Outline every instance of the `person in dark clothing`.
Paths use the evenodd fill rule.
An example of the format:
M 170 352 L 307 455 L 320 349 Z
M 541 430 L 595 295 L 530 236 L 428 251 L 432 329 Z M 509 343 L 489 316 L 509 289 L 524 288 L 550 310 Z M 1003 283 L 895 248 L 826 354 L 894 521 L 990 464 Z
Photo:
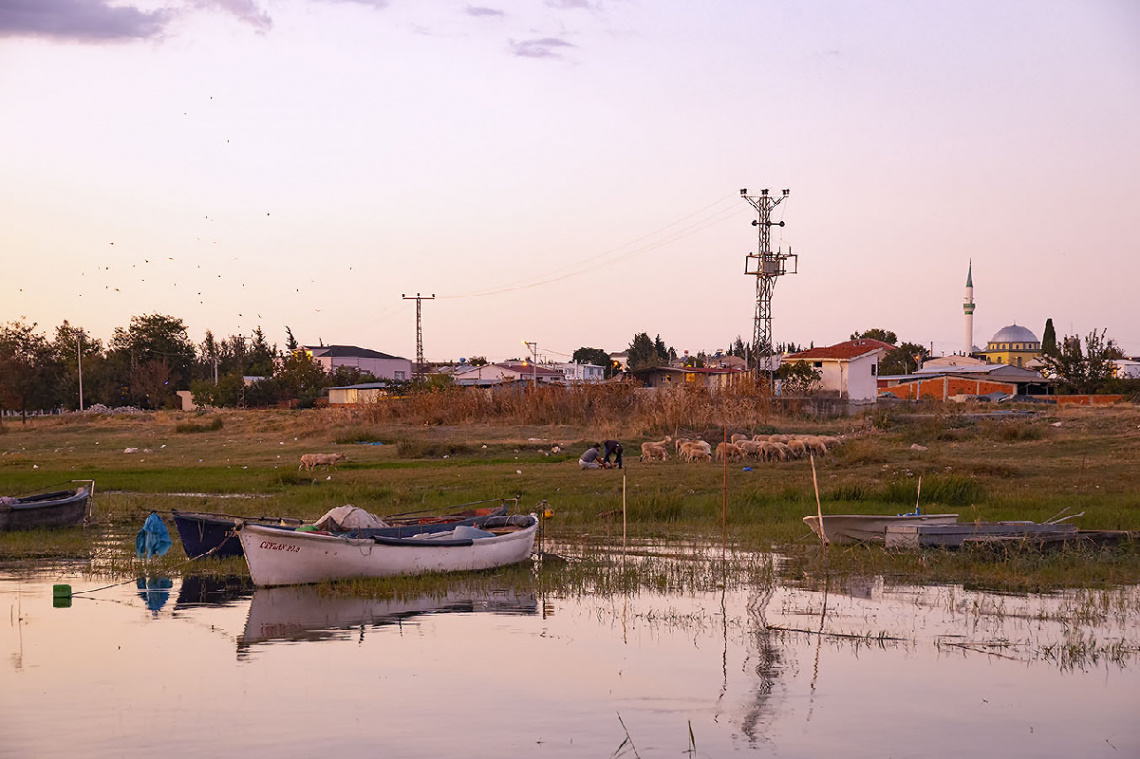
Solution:
M 615 457 L 614 463 L 619 469 L 623 469 L 623 446 L 618 440 L 606 440 L 604 443 L 604 451 L 603 462 L 609 464 L 611 455 Z

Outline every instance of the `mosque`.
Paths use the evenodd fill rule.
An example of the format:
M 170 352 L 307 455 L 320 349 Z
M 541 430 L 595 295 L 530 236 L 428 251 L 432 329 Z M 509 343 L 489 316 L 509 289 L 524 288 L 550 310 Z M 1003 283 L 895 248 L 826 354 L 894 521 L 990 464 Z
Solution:
M 1004 364 L 1023 367 L 1042 355 L 1041 342 L 1032 331 L 1016 323 L 1002 328 L 990 339 L 984 350 L 973 345 L 973 314 L 975 306 L 973 291 L 971 261 L 966 282 L 964 309 L 965 317 L 965 354 L 982 360 L 989 364 Z

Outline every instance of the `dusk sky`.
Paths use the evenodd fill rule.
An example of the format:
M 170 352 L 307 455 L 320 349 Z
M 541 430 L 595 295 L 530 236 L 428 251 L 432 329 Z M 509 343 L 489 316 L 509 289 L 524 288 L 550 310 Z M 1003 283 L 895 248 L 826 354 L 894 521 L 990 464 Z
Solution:
M 755 279 L 743 274 L 745 254 L 755 250 L 754 212 L 738 192 L 790 188 L 772 243 L 799 254 L 799 272 L 776 285 L 774 339 L 824 346 L 876 325 L 945 354 L 962 350 L 964 282 L 973 259 L 976 345 L 1015 321 L 1039 335 L 1050 316 L 1060 336 L 1104 328 L 1132 355 L 1140 351 L 1140 4 L 1133 2 L 687 2 L 634 0 L 501 2 L 381 0 L 0 0 L 0 178 L 1 322 L 23 319 L 50 334 L 65 319 L 105 340 L 132 316 L 156 312 L 183 318 L 192 339 L 248 333 L 258 325 L 281 347 L 287 324 L 301 343 L 352 344 L 415 358 L 415 305 L 400 294 L 436 294 L 423 308 L 426 359 L 523 356 L 527 339 L 553 360 L 586 346 L 622 351 L 643 330 L 681 351 L 715 350 L 752 333 Z

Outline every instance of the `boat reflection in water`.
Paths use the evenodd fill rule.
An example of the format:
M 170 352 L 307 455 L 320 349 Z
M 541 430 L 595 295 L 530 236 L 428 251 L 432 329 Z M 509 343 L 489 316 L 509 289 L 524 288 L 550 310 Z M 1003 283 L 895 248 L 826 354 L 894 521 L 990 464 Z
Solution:
M 410 618 L 428 614 L 485 612 L 509 615 L 536 615 L 538 611 L 537 595 L 532 591 L 516 588 L 489 590 L 485 588 L 455 588 L 439 594 L 429 593 L 397 599 L 385 599 L 356 596 L 335 596 L 316 585 L 259 588 L 254 592 L 244 633 L 238 640 L 239 652 L 248 650 L 251 645 L 287 641 L 308 641 L 347 638 L 347 632 L 399 624 Z
M 248 576 L 230 575 L 186 575 L 182 580 L 175 607 L 176 611 L 198 607 L 208 607 L 229 606 L 252 595 L 254 586 Z

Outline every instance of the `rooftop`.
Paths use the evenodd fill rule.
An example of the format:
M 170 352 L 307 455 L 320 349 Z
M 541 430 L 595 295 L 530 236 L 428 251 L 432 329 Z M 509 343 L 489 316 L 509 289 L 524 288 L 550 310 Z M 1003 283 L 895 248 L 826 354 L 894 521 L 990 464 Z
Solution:
M 849 360 L 878 352 L 888 352 L 895 349 L 894 345 L 874 339 L 863 338 L 861 339 L 851 340 L 834 345 L 825 347 L 814 348 L 787 356 L 784 360 L 819 359 L 842 360 Z

